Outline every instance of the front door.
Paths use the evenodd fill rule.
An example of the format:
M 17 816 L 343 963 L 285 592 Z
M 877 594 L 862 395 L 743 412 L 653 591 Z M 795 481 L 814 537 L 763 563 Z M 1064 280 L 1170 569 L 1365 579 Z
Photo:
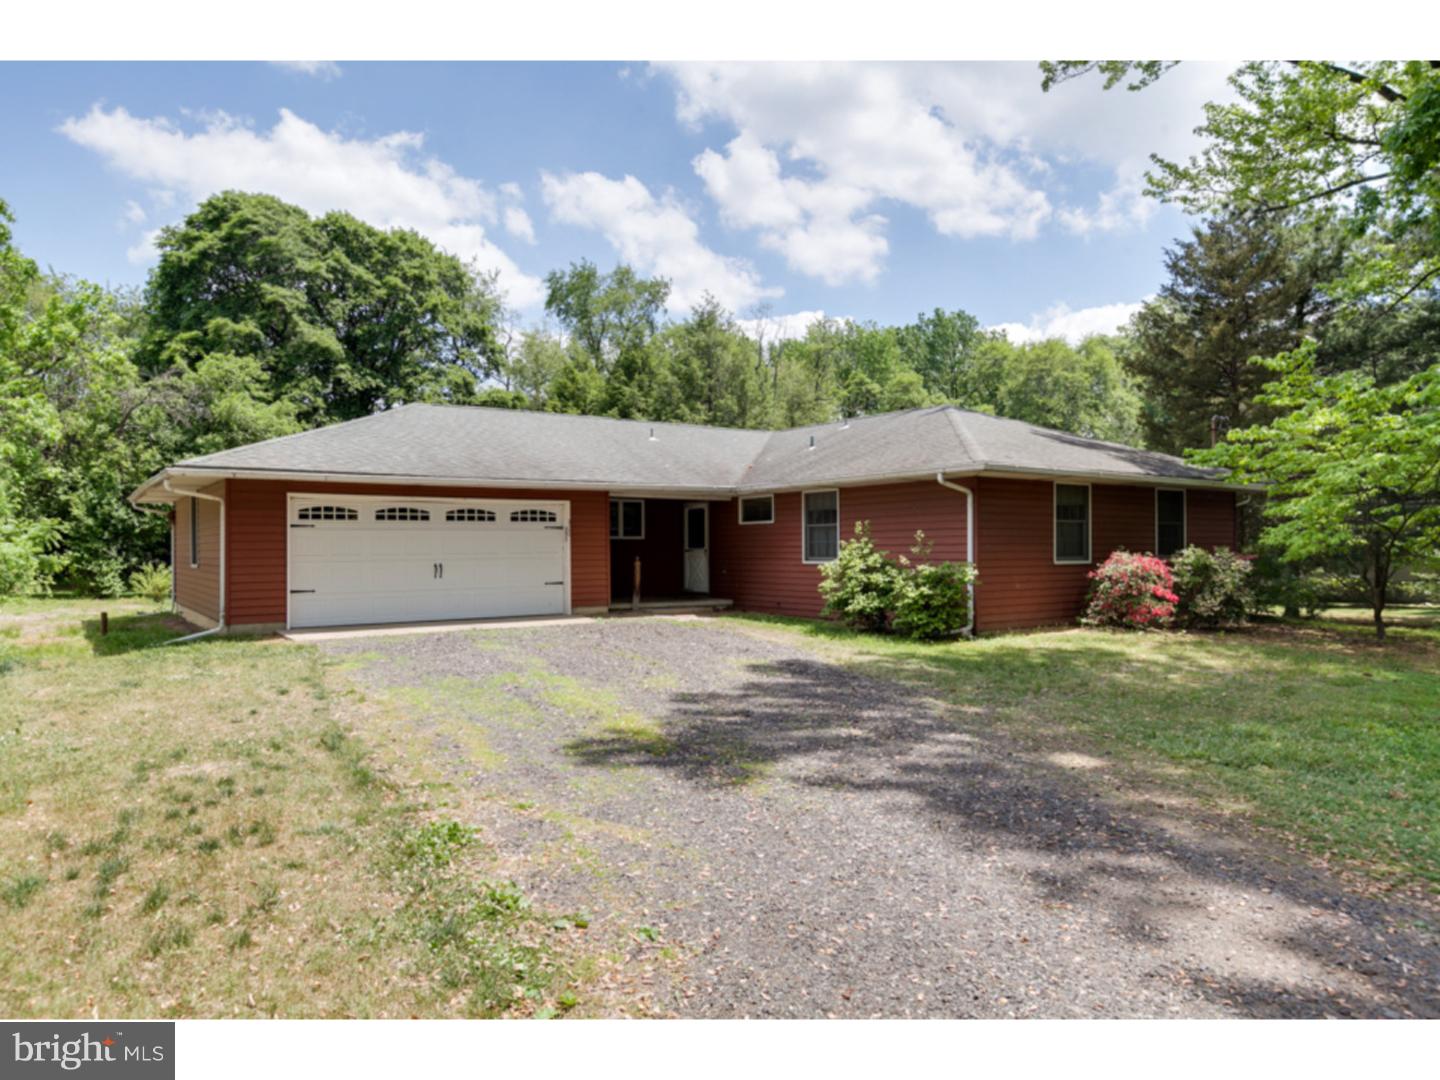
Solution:
M 688 503 L 684 509 L 684 587 L 687 592 L 709 593 L 708 530 L 708 503 Z

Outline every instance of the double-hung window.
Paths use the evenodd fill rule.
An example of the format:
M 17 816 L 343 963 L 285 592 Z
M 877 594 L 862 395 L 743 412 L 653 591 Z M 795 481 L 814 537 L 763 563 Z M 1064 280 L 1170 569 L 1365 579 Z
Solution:
M 1090 485 L 1056 483 L 1054 489 L 1054 562 L 1059 563 L 1087 563 L 1091 562 L 1090 511 Z
M 803 492 L 803 561 L 807 563 L 821 563 L 833 560 L 838 556 L 839 535 L 838 490 Z
M 1173 489 L 1157 489 L 1155 506 L 1156 518 L 1156 541 L 1155 554 L 1161 558 L 1169 558 L 1186 546 L 1186 491 Z

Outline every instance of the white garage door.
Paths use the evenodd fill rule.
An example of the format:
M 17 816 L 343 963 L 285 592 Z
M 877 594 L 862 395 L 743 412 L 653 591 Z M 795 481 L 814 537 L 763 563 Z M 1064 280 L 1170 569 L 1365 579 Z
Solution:
M 568 610 L 568 502 L 499 500 L 445 500 L 393 497 L 331 496 L 290 496 L 288 512 L 288 552 L 289 626 L 296 627 L 562 614 Z

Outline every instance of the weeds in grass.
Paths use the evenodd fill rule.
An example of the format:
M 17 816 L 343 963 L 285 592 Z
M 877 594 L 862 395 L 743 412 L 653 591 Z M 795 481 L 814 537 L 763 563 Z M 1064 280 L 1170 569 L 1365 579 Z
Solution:
M 469 1012 L 478 1016 L 495 1016 L 511 1011 L 525 998 L 540 1002 L 562 973 L 553 951 L 545 941 L 546 926 L 514 884 L 478 881 L 460 865 L 461 855 L 476 842 L 474 830 L 454 821 L 441 821 L 399 833 L 393 838 L 388 856 L 391 873 L 404 899 L 398 919 L 399 929 L 423 942 L 441 986 L 465 996 Z
M 34 874 L 27 874 L 11 878 L 0 889 L 0 897 L 9 908 L 18 909 L 25 908 L 44 885 L 44 879 Z
M 179 921 L 168 921 L 159 926 L 146 940 L 145 953 L 152 958 L 158 957 L 163 952 L 188 946 L 193 942 L 193 930 L 186 924 Z
M 130 861 L 129 856 L 115 856 L 106 859 L 101 862 L 97 870 L 97 880 L 94 889 L 94 895 L 97 900 L 102 899 L 109 895 L 116 880 L 129 869 Z
M 164 906 L 170 895 L 169 887 L 163 882 L 156 882 L 146 894 L 140 906 L 140 914 L 149 915 L 156 913 Z

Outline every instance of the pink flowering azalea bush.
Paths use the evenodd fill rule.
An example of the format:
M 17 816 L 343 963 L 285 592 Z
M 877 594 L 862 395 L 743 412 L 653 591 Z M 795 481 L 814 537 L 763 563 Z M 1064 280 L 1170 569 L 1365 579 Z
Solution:
M 1088 574 L 1090 585 L 1086 610 L 1082 620 L 1086 625 L 1109 626 L 1131 629 L 1148 629 L 1168 626 L 1174 618 L 1178 599 L 1170 568 L 1164 560 L 1153 556 L 1117 550 L 1099 567 Z

